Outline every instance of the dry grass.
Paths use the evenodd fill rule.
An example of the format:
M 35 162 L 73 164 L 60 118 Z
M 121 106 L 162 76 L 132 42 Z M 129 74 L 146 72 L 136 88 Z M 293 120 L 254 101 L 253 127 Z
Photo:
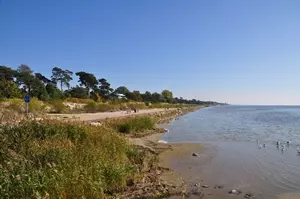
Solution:
M 140 153 L 136 152 L 134 147 L 129 144 L 126 138 L 120 135 L 113 130 L 105 127 L 96 127 L 85 125 L 81 123 L 63 123 L 58 121 L 48 120 L 42 121 L 23 121 L 17 125 L 0 125 L 0 196 L 3 198 L 91 198 L 102 198 L 109 193 L 117 192 L 123 189 L 126 185 L 126 181 L 134 176 L 138 173 L 136 164 L 140 158 Z

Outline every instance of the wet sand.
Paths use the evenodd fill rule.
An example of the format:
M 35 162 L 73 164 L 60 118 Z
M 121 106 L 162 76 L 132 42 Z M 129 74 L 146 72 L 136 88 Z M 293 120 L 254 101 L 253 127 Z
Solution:
M 292 194 L 285 194 L 278 196 L 278 199 L 300 199 L 300 193 L 296 193 Z
M 134 144 L 146 147 L 156 152 L 160 150 L 159 157 L 159 163 L 161 167 L 170 168 L 171 172 L 165 172 L 160 175 L 160 179 L 171 184 L 182 187 L 182 195 L 171 196 L 170 199 L 194 198 L 223 199 L 228 199 L 233 197 L 239 199 L 245 198 L 246 194 L 253 193 L 255 197 L 248 197 L 251 198 L 259 198 L 257 193 L 242 189 L 244 190 L 239 194 L 229 194 L 228 192 L 234 188 L 225 183 L 221 184 L 217 184 L 217 180 L 211 179 L 205 182 L 201 177 L 202 169 L 209 164 L 213 157 L 215 152 L 214 149 L 209 146 L 205 146 L 201 144 L 189 143 L 158 143 L 163 134 L 155 134 L 141 138 L 136 138 L 129 140 Z M 285 199 L 289 199 L 288 195 L 280 198 Z M 193 152 L 197 154 L 197 156 L 193 156 Z
M 172 169 L 172 171 L 182 179 L 185 185 L 185 194 L 178 196 L 173 196 L 169 199 L 176 199 L 189 198 L 194 199 L 198 198 L 217 199 L 232 199 L 233 197 L 239 199 L 245 198 L 278 199 L 300 199 L 300 193 L 293 193 L 274 196 L 273 194 L 266 194 L 262 195 L 255 187 L 246 185 L 234 186 L 233 185 L 229 178 L 227 180 L 220 177 L 222 174 L 219 175 L 220 171 L 218 171 L 216 167 L 213 167 L 212 161 L 218 152 L 214 146 L 188 143 L 169 143 L 165 146 L 169 146 L 169 150 L 162 152 L 159 156 L 160 162 L 162 166 Z M 229 192 L 234 189 L 242 192 L 238 194 L 230 194 Z M 226 168 L 233 176 L 235 172 L 229 168 Z M 172 180 L 171 176 L 167 176 L 165 180 Z M 192 153 L 197 153 L 199 156 L 193 156 Z M 242 178 L 242 176 L 234 176 L 234 178 Z

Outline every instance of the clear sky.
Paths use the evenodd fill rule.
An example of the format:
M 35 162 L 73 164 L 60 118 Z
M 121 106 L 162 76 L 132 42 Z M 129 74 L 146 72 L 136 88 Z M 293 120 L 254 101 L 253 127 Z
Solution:
M 0 65 L 7 65 L 15 68 L 22 63 L 29 65 L 34 71 L 43 73 L 50 78 L 53 66 L 58 66 L 76 72 L 83 70 L 94 74 L 99 78 L 105 77 L 115 87 L 124 85 L 132 90 L 137 89 L 143 91 L 159 91 L 170 88 L 177 97 L 196 98 L 202 100 L 213 100 L 235 104 L 300 104 L 300 0 L 294 0 L 123 0 L 103 0 L 0 0 Z

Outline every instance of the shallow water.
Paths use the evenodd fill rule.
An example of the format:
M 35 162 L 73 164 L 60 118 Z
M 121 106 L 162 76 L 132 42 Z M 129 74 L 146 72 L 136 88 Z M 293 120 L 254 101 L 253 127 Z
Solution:
M 227 189 L 238 189 L 244 192 L 250 191 L 256 193 L 261 198 L 275 198 L 275 196 L 288 193 L 296 193 L 300 191 L 300 156 L 296 150 L 300 145 L 300 107 L 284 106 L 221 106 L 205 108 L 193 113 L 188 114 L 174 121 L 168 126 L 169 132 L 164 135 L 163 139 L 169 142 L 193 142 L 204 143 L 213 153 L 212 157 L 204 164 L 199 157 L 198 165 L 193 162 L 185 161 L 185 168 L 191 163 L 193 176 L 192 181 L 198 180 L 197 176 L 209 184 L 222 184 L 226 185 Z M 276 143 L 279 140 L 282 144 L 278 147 Z M 292 144 L 286 144 L 290 140 Z M 267 147 L 259 146 L 265 144 Z

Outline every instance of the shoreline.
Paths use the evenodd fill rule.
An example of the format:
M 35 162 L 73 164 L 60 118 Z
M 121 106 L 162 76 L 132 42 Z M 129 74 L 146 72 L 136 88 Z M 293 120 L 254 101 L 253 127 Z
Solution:
M 198 110 L 201 107 L 190 107 L 178 110 L 167 110 L 163 112 L 146 114 L 144 116 L 138 115 L 128 116 L 128 119 L 120 118 L 111 118 L 98 122 L 79 121 L 70 119 L 64 120 L 57 118 L 31 118 L 12 125 L 6 124 L 2 125 L 3 130 L 1 135 L 8 138 L 3 150 L 8 152 L 7 160 L 3 166 L 8 170 L 7 175 L 3 178 L 8 182 L 7 186 L 10 187 L 13 185 L 9 182 L 15 180 L 9 174 L 16 171 L 25 173 L 27 177 L 31 175 L 33 180 L 39 180 L 39 178 L 34 178 L 38 173 L 46 179 L 54 179 L 59 186 L 53 189 L 47 180 L 43 185 L 50 196 L 80 196 L 83 194 L 80 190 L 83 184 L 90 183 L 88 188 L 96 191 L 85 193 L 88 195 L 92 194 L 96 198 L 126 198 L 130 199 L 147 198 L 167 198 L 173 195 L 180 195 L 184 194 L 186 189 L 184 181 L 181 177 L 171 170 L 167 164 L 169 155 L 166 155 L 167 151 L 178 151 L 181 146 L 178 146 L 178 150 L 173 150 L 176 146 L 158 143 L 158 141 L 165 131 L 164 129 L 159 127 L 158 124 L 169 122 L 181 115 Z M 10 140 L 11 131 L 19 135 L 26 133 L 31 136 L 25 144 L 20 138 L 16 141 Z M 31 192 L 25 192 L 22 188 L 18 193 L 12 192 L 4 192 L 16 198 L 18 194 L 25 197 L 29 196 Z M 16 163 L 24 159 L 31 163 L 27 165 L 13 164 L 17 167 L 11 167 L 10 162 Z M 79 174 L 81 175 L 80 179 L 75 190 L 70 189 L 69 185 L 78 179 Z M 41 168 L 37 169 L 33 163 L 42 160 L 46 162 Z M 18 182 L 22 186 L 26 184 L 26 178 L 22 178 Z M 53 155 L 50 157 L 39 157 L 40 153 Z M 30 155 L 26 152 L 25 148 L 30 149 L 34 156 Z M 78 171 L 82 169 L 89 171 L 83 174 Z M 97 175 L 102 177 L 96 180 L 91 177 Z M 55 167 L 54 173 L 49 173 L 48 170 Z M 100 182 L 106 186 L 104 187 L 96 185 Z M 23 142 L 23 147 L 19 147 L 18 142 Z M 108 172 L 103 173 L 104 170 L 112 171 L 114 175 Z M 30 190 L 35 190 L 35 187 L 29 187 Z M 89 164 L 85 164 L 87 159 Z M 64 179 L 59 178 L 64 175 Z M 15 136 L 18 138 L 22 136 Z
M 175 189 L 168 192 L 170 194 L 163 197 L 157 197 L 160 198 L 179 199 L 186 198 L 197 199 L 195 198 L 220 199 L 218 198 L 229 199 L 233 197 L 239 199 L 246 198 L 251 199 L 256 198 L 257 195 L 250 192 L 244 192 L 236 194 L 228 194 L 232 189 L 224 184 L 212 184 L 217 182 L 217 180 L 208 180 L 211 182 L 205 182 L 201 177 L 202 169 L 198 167 L 200 166 L 208 164 L 213 157 L 215 152 L 211 146 L 207 146 L 201 143 L 182 143 L 178 142 L 170 143 L 160 143 L 161 138 L 166 132 L 163 133 L 156 133 L 137 138 L 129 138 L 131 144 L 137 145 L 153 152 L 158 159 L 158 166 L 161 168 L 157 175 L 158 180 L 164 183 L 166 187 L 171 187 Z
M 142 163 L 143 167 L 142 170 L 143 176 L 142 180 L 136 182 L 134 186 L 130 187 L 120 194 L 120 198 L 128 198 L 132 199 L 143 198 L 169 198 L 175 196 L 181 198 L 190 195 L 187 184 L 182 176 L 172 169 L 171 162 L 173 158 L 188 156 L 191 156 L 193 152 L 201 153 L 203 149 L 203 145 L 190 143 L 160 143 L 159 141 L 166 131 L 159 132 L 158 129 L 162 129 L 161 124 L 163 126 L 180 116 L 192 112 L 197 111 L 200 107 L 192 109 L 186 109 L 170 116 L 166 117 L 161 117 L 157 124 L 160 125 L 160 127 L 150 133 L 139 137 L 127 137 L 130 144 L 135 146 L 147 153 L 150 153 L 152 157 Z M 151 161 L 155 159 L 154 163 Z
M 138 146 L 150 151 L 151 151 L 158 160 L 157 161 L 158 170 L 156 172 L 156 177 L 160 184 L 161 182 L 166 188 L 168 193 L 164 196 L 158 197 L 156 198 L 170 198 L 179 199 L 189 196 L 194 195 L 199 197 L 203 195 L 201 190 L 190 190 L 186 181 L 185 176 L 174 170 L 172 166 L 172 161 L 175 159 L 179 159 L 187 157 L 192 157 L 193 153 L 200 155 L 204 150 L 204 146 L 199 143 L 159 143 L 161 137 L 167 132 L 159 133 L 156 132 L 151 134 L 140 137 L 128 138 L 130 143 L 136 146 Z M 197 110 L 188 111 L 178 114 L 172 116 L 168 118 L 163 118 L 162 122 L 158 122 L 164 126 L 176 118 L 194 111 L 198 111 Z M 131 193 L 134 195 L 137 193 Z M 197 156 L 193 158 L 198 158 Z

